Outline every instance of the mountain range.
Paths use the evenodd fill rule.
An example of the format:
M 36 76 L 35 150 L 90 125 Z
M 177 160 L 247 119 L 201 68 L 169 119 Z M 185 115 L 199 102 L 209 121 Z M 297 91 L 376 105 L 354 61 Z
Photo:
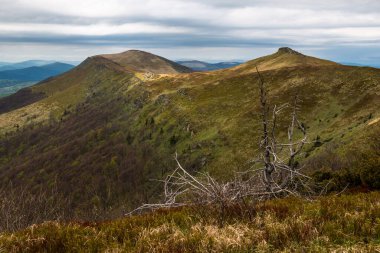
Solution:
M 371 67 L 380 68 L 380 64 L 365 64 L 361 63 L 349 62 L 341 62 L 341 64 L 351 66 L 369 67 Z
M 29 61 L 24 61 L 15 63 L 11 63 L 7 62 L 0 63 L 0 71 L 10 70 L 21 69 L 30 67 L 41 66 L 51 64 L 55 62 L 55 61 L 37 60 L 27 60 Z
M 0 62 L 0 67 L 8 65 L 11 65 L 11 63 L 7 62 Z
M 252 166 L 249 162 L 257 155 L 261 135 L 259 93 L 258 87 L 260 80 L 257 69 L 268 87 L 268 98 L 271 108 L 290 102 L 296 94 L 301 98 L 299 113 L 310 140 L 300 160 L 311 174 L 320 169 L 338 171 L 355 167 L 356 162 L 365 154 L 376 154 L 366 149 L 379 133 L 380 69 L 349 66 L 305 55 L 289 48 L 280 48 L 277 52 L 227 69 L 202 72 L 194 72 L 189 68 L 150 53 L 134 50 L 118 54 L 92 56 L 68 72 L 23 89 L 0 100 L 0 187 L 12 182 L 14 187 L 26 188 L 32 191 L 41 186 L 48 187 L 56 183 L 61 192 L 72 199 L 72 205 L 76 213 L 89 208 L 129 208 L 157 199 L 161 192 L 161 184 L 153 179 L 161 179 L 176 166 L 172 156 L 177 151 L 180 162 L 191 172 L 207 172 L 219 179 L 231 178 L 234 171 L 244 171 Z M 278 122 L 278 139 L 285 139 L 290 111 L 286 108 Z
M 27 61 L 4 66 L 0 66 L 0 97 L 11 94 L 24 87 L 32 85 L 41 80 L 61 74 L 73 68 L 74 66 L 69 64 L 57 62 L 52 62 L 36 60 L 30 60 L 32 61 Z
M 26 68 L 7 70 L 0 71 L 0 80 L 5 80 L 26 81 L 40 81 L 47 78 L 63 73 L 73 68 L 75 66 L 63 63 L 56 62 L 45 65 L 28 67 Z

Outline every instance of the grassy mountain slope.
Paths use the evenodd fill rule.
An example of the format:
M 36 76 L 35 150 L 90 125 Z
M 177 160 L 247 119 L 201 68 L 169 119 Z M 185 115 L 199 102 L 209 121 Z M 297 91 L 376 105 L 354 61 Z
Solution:
M 233 171 L 246 169 L 251 165 L 246 162 L 256 155 L 260 136 L 258 93 L 258 75 L 254 72 L 257 64 L 269 88 L 269 100 L 272 105 L 290 102 L 296 93 L 302 98 L 300 116 L 307 128 L 310 140 L 319 140 L 309 144 L 302 159 L 308 163 L 308 168 L 319 169 L 323 166 L 341 170 L 343 162 L 326 159 L 324 164 L 319 164 L 312 159 L 327 153 L 335 157 L 358 156 L 369 152 L 364 148 L 379 134 L 379 120 L 380 70 L 371 68 L 350 67 L 306 56 L 288 49 L 282 49 L 276 53 L 227 70 L 197 73 L 169 74 L 147 78 L 122 64 L 122 59 L 115 61 L 99 56 L 89 58 L 79 66 L 65 74 L 31 87 L 23 99 L 15 99 L 20 93 L 0 101 L 0 122 L 3 132 L 0 142 L 0 184 L 4 185 L 10 181 L 17 185 L 33 187 L 51 185 L 56 181 L 64 193 L 71 196 L 76 208 L 126 205 L 130 207 L 156 198 L 160 191 L 160 184 L 149 180 L 160 178 L 174 167 L 172 156 L 176 150 L 184 166 L 191 171 L 205 170 L 220 178 L 226 178 L 232 175 Z M 284 117 L 279 122 L 279 138 L 285 138 L 288 111 L 284 111 Z M 357 161 L 353 158 L 343 166 L 354 167 Z M 155 65 L 149 72 L 157 71 Z M 374 156 L 375 165 L 378 158 Z
M 337 65 L 337 63 L 326 60 L 316 58 L 304 55 L 298 52 L 286 47 L 279 49 L 277 53 L 249 61 L 246 63 L 238 66 L 234 68 L 240 72 L 246 73 L 250 73 L 255 70 L 256 65 L 260 71 L 272 70 L 282 68 L 287 68 L 301 66 L 299 67 L 314 66 L 330 66 Z
M 186 67 L 156 55 L 142 51 L 136 50 L 130 50 L 125 52 L 117 54 L 112 54 L 102 55 L 102 56 L 115 62 L 125 67 L 130 70 L 137 72 L 150 72 L 156 74 L 164 74 L 187 73 L 192 72 L 192 70 Z
M 102 57 L 90 57 L 77 67 L 66 73 L 43 81 L 31 87 L 25 88 L 14 94 L 0 100 L 0 130 L 5 131 L 14 130 L 16 125 L 21 125 L 32 123 L 36 123 L 50 119 L 54 120 L 60 117 L 65 111 L 75 107 L 80 103 L 85 101 L 87 97 L 93 96 L 98 85 L 106 83 L 111 86 L 114 79 L 121 82 L 131 79 L 132 74 L 119 65 Z M 23 98 L 25 94 L 29 94 L 27 97 Z

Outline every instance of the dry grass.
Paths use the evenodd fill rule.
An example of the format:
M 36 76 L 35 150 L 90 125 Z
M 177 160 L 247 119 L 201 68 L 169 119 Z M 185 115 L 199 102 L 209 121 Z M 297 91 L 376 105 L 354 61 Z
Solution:
M 58 108 L 54 103 L 49 105 L 42 102 L 37 102 L 10 112 L 2 114 L 0 114 L 0 134 L 4 134 L 4 133 L 16 130 L 25 126 L 47 121 L 49 118 L 52 112 Z
M 5 252 L 380 252 L 380 192 L 354 195 L 323 197 L 313 202 L 307 202 L 297 199 L 287 199 L 270 201 L 249 207 L 254 214 L 252 219 L 242 216 L 231 207 L 230 216 L 226 217 L 225 225 L 219 226 L 217 220 L 218 213 L 211 207 L 188 208 L 169 211 L 157 211 L 153 213 L 139 216 L 134 216 L 115 221 L 97 224 L 75 222 L 67 224 L 49 222 L 39 225 L 35 225 L 17 233 L 0 234 L 0 248 Z
M 380 122 L 380 118 L 375 118 L 377 119 L 371 120 L 368 124 L 368 125 L 372 125 L 377 123 Z

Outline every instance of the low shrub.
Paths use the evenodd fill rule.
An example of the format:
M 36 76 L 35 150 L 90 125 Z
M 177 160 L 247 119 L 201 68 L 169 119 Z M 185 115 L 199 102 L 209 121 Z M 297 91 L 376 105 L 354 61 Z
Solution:
M 252 218 L 244 215 L 233 206 L 229 207 L 228 216 L 221 227 L 212 207 L 196 208 L 192 207 L 169 210 L 158 210 L 154 212 L 101 223 L 77 222 L 66 223 L 50 222 L 32 226 L 19 232 L 0 234 L 0 252 L 144 252 L 376 252 L 380 250 L 380 192 L 371 192 L 349 195 L 331 196 L 321 197 L 314 201 L 307 201 L 295 198 L 289 198 L 266 201 L 253 205 L 247 205 L 245 210 L 251 212 Z

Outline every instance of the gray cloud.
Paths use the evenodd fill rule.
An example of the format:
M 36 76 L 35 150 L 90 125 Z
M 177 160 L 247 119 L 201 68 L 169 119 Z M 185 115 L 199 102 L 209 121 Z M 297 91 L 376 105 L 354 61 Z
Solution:
M 109 51 L 132 48 L 148 49 L 165 54 L 169 58 L 183 58 L 182 54 L 186 54 L 186 50 L 191 50 L 196 57 L 198 52 L 201 59 L 215 59 L 217 54 L 235 58 L 246 59 L 250 56 L 242 50 L 251 50 L 263 54 L 280 46 L 292 46 L 334 60 L 341 60 L 343 52 L 340 48 L 362 53 L 351 54 L 349 61 L 377 62 L 380 37 L 380 0 L 336 0 L 332 1 L 288 0 L 242 0 L 237 1 L 223 0 L 148 0 L 143 2 L 136 0 L 54 0 L 0 0 L 0 60 L 16 60 L 31 56 L 40 58 L 53 57 L 60 58 L 75 57 L 70 50 L 75 50 L 78 59 L 93 54 L 95 49 Z M 21 56 L 16 45 L 23 48 Z M 41 48 L 49 49 L 44 52 Z

